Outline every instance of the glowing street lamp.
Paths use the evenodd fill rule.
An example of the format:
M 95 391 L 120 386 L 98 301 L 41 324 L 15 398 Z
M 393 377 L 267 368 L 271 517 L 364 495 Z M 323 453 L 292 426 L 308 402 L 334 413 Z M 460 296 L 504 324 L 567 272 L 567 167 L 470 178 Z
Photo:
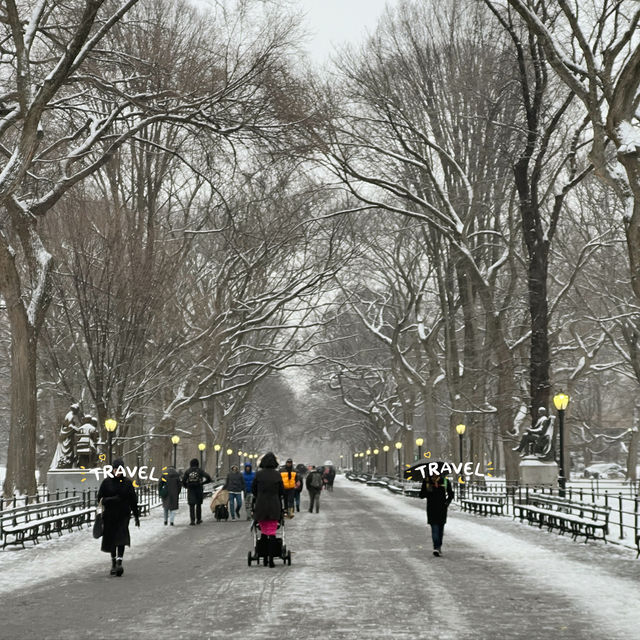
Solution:
M 383 446 L 383 450 L 385 454 L 385 475 L 388 475 L 388 453 L 390 449 L 389 445 L 384 444 L 386 445 Z
M 457 433 L 459 436 L 459 443 L 460 463 L 464 462 L 463 461 L 463 437 L 466 430 L 466 425 L 462 424 L 458 424 L 455 428 Z
M 200 467 L 203 468 L 203 452 L 204 452 L 206 448 L 206 444 L 204 443 L 198 443 L 198 448 L 200 452 Z
M 219 456 L 221 448 L 221 444 L 214 444 L 214 449 L 216 453 L 216 463 L 215 476 L 217 480 L 219 468 Z
M 566 484 L 566 480 L 564 462 L 564 414 L 568 406 L 570 400 L 568 395 L 561 391 L 553 397 L 553 402 L 558 414 L 560 447 L 559 458 L 559 476 L 558 480 L 559 488 L 559 494 L 562 498 L 566 495 L 565 490 Z
M 373 451 L 374 457 L 375 455 L 374 462 L 374 474 L 377 474 L 377 467 L 378 461 L 377 457 L 379 453 L 379 449 L 378 448 L 374 448 Z
M 108 433 L 108 461 L 111 466 L 112 463 L 112 433 L 116 430 L 117 426 L 117 421 L 113 419 L 105 419 L 105 428 Z
M 401 456 L 402 442 L 398 441 L 394 445 L 398 453 L 398 476 L 399 480 L 402 480 L 401 473 Z
M 422 458 L 422 446 L 424 443 L 424 439 L 420 437 L 418 438 L 417 438 L 415 442 L 418 447 L 418 459 L 421 460 Z
M 171 441 L 173 444 L 173 465 L 175 469 L 177 465 L 177 446 L 180 441 L 180 437 L 178 435 L 174 435 L 171 437 Z

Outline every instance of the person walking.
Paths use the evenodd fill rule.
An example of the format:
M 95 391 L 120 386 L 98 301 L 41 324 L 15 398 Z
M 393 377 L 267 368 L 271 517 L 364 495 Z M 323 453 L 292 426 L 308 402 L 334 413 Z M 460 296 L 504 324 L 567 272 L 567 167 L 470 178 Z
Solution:
M 227 477 L 223 489 L 228 490 L 229 500 L 229 510 L 232 520 L 240 519 L 240 511 L 242 504 L 242 495 L 245 488 L 245 483 L 243 475 L 240 473 L 237 465 L 233 465 Z
M 252 469 L 252 465 L 249 463 L 245 463 L 243 475 L 245 486 L 245 501 L 246 519 L 248 520 L 252 518 L 253 502 L 253 495 L 252 491 L 253 481 L 256 474 Z
M 170 466 L 160 480 L 158 489 L 162 502 L 164 514 L 164 525 L 171 524 L 169 525 L 174 526 L 175 515 L 179 507 L 179 497 L 182 487 L 180 476 L 174 467 Z
M 291 458 L 287 459 L 284 469 L 281 472 L 285 493 L 285 505 L 288 518 L 294 518 L 295 484 L 296 486 L 296 472 L 293 466 L 293 462 Z
M 420 498 L 426 498 L 426 510 L 428 523 L 431 527 L 433 546 L 433 556 L 442 556 L 441 548 L 443 543 L 444 527 L 446 522 L 448 506 L 454 498 L 454 493 L 450 482 L 446 476 L 436 475 L 428 476 L 423 480 L 420 492 Z
M 295 483 L 294 496 L 295 510 L 300 513 L 301 494 L 303 490 L 304 486 L 304 480 L 305 474 L 302 473 L 300 469 L 301 464 L 296 467 L 296 478 Z
M 124 463 L 122 459 L 113 460 L 114 477 L 105 478 L 98 489 L 97 501 L 102 501 L 103 509 L 103 532 L 101 546 L 101 550 L 111 555 L 111 566 L 110 575 L 114 575 L 119 577 L 123 575 L 123 559 L 125 546 L 130 546 L 129 522 L 132 514 L 135 520 L 135 527 L 140 526 L 137 496 L 131 480 L 125 476 Z
M 190 513 L 190 525 L 200 524 L 202 520 L 203 484 L 212 482 L 212 478 L 203 470 L 199 466 L 199 461 L 196 457 L 190 460 L 190 466 L 184 473 L 182 482 L 184 487 L 187 488 L 187 496 Z
M 320 496 L 323 485 L 323 479 L 318 469 L 313 465 L 310 471 L 306 478 L 306 487 L 309 493 L 310 501 L 309 512 L 312 513 L 315 504 L 315 509 L 316 513 L 319 513 Z
M 252 486 L 252 493 L 254 497 L 254 520 L 258 523 L 261 533 L 259 544 L 265 548 L 269 567 L 275 567 L 274 558 L 277 554 L 278 544 L 276 533 L 282 514 L 283 508 L 282 503 L 285 495 L 285 491 L 282 477 L 278 470 L 278 462 L 273 452 L 269 452 L 264 455 L 259 464 L 259 469 L 256 474 Z

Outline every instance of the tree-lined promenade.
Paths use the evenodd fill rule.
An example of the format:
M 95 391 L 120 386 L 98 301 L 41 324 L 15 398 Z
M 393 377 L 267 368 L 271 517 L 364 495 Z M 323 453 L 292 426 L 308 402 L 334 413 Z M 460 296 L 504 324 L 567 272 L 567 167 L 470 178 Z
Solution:
M 3 1 L 0 5 L 0 68 L 5 87 L 0 94 L 0 337 L 0 412 L 8 434 L 5 494 L 36 492 L 36 467 L 43 481 L 63 417 L 73 401 L 96 418 L 102 441 L 106 419 L 116 420 L 116 453 L 167 464 L 172 455 L 171 436 L 179 434 L 183 446 L 236 454 L 295 436 L 310 444 L 327 441 L 344 454 L 400 441 L 405 462 L 414 460 L 418 436 L 434 457 L 460 458 L 456 425 L 466 424 L 464 457 L 518 479 L 518 438 L 560 389 L 570 395 L 563 469 L 574 472 L 596 460 L 617 460 L 635 480 L 638 440 L 637 388 L 640 382 L 638 257 L 640 216 L 638 94 L 640 81 L 639 8 L 630 0 L 599 0 L 584 8 L 578 1 L 408 0 L 391 4 L 363 46 L 338 52 L 331 73 L 307 69 L 298 52 L 305 37 L 289 4 L 229 1 L 204 11 L 183 0 Z

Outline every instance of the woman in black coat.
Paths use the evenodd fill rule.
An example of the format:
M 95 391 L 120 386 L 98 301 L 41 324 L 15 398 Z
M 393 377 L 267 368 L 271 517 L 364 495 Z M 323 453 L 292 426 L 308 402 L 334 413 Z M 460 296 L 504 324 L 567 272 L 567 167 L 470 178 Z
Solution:
M 433 556 L 440 556 L 444 532 L 444 527 L 447 517 L 447 510 L 449 505 L 453 499 L 454 495 L 451 483 L 446 476 L 435 475 L 424 478 L 420 492 L 420 498 L 426 498 L 427 502 L 426 507 L 428 524 L 431 526 L 433 545 Z
M 269 566 L 275 567 L 273 559 L 277 552 L 276 531 L 282 516 L 283 507 L 282 502 L 285 494 L 283 481 L 281 475 L 278 471 L 278 462 L 273 452 L 267 452 L 259 463 L 259 469 L 253 481 L 252 490 L 254 497 L 254 518 L 258 523 L 262 533 L 260 544 L 266 547 Z
M 159 482 L 159 490 L 162 500 L 164 515 L 164 525 L 169 524 L 174 527 L 175 512 L 179 509 L 179 497 L 182 487 L 182 482 L 180 476 L 174 467 L 170 466 Z
M 125 546 L 130 546 L 129 522 L 132 512 L 134 517 L 136 526 L 140 527 L 137 496 L 131 480 L 124 475 L 124 463 L 120 458 L 113 461 L 114 478 L 104 478 L 97 495 L 97 501 L 102 500 L 104 510 L 103 515 L 104 527 L 101 548 L 103 552 L 110 553 L 112 561 L 111 575 L 121 576 L 123 572 L 122 562 Z

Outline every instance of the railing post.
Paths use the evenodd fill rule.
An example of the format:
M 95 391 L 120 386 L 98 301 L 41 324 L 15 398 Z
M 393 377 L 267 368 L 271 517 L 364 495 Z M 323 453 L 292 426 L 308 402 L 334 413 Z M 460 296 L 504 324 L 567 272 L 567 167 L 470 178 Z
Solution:
M 623 524 L 623 507 L 622 492 L 619 492 L 619 506 L 620 528 L 620 534 L 619 538 L 620 540 L 624 539 Z

